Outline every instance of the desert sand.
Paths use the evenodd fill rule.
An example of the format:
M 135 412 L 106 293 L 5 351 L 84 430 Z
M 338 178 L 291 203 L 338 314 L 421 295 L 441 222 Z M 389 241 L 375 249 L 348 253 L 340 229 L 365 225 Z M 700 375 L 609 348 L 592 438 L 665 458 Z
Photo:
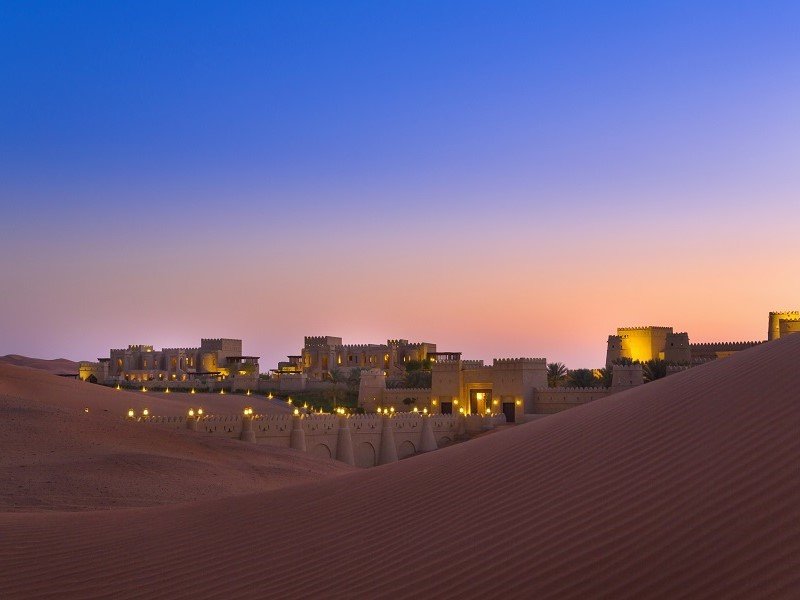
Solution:
M 397 463 L 250 494 L 188 502 L 164 492 L 166 505 L 112 510 L 4 511 L 0 516 L 0 597 L 115 598 L 333 598 L 510 598 L 798 598 L 800 586 L 800 335 L 796 335 L 552 416 Z M 209 446 L 202 456 L 217 478 L 232 465 L 233 441 L 223 451 Z M 158 431 L 142 432 L 132 423 L 112 436 L 127 444 Z M 199 434 L 185 434 L 174 444 L 211 444 Z M 73 440 L 65 448 L 93 442 Z
M 0 356 L 0 364 L 7 364 L 37 369 L 56 374 L 78 374 L 79 363 L 65 358 L 51 359 L 42 359 L 13 354 Z
M 284 449 L 250 445 L 227 439 L 215 439 L 186 431 L 168 431 L 123 420 L 129 407 L 140 413 L 147 406 L 153 414 L 184 415 L 188 406 L 204 406 L 224 414 L 235 414 L 248 404 L 264 412 L 281 412 L 289 410 L 287 403 L 261 397 L 236 395 L 126 392 L 60 377 L 31 369 L 0 364 L 0 438 L 3 442 L 0 457 L 0 510 L 86 510 L 153 505 L 235 495 L 288 485 L 350 470 L 347 466 L 330 460 L 324 461 Z

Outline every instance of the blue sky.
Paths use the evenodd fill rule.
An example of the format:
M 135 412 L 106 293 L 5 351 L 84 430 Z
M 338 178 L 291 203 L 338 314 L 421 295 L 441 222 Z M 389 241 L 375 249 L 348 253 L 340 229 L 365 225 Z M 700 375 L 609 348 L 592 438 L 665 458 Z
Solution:
M 797 302 L 798 284 L 772 279 L 765 289 L 765 262 L 800 251 L 789 219 L 798 207 L 800 144 L 800 5 L 793 2 L 399 2 L 244 3 L 4 2 L 0 7 L 0 200 L 5 208 L 0 230 L 7 292 L 2 304 L 0 351 L 88 356 L 137 335 L 157 345 L 236 331 L 271 359 L 294 351 L 305 333 L 384 338 L 432 334 L 475 353 L 543 353 L 572 362 L 600 364 L 604 332 L 630 316 L 688 321 L 700 335 L 731 294 L 751 299 L 718 326 L 735 338 L 759 331 L 767 305 Z M 689 299 L 709 264 L 742 283 L 696 304 L 676 302 L 671 312 L 661 307 L 658 288 L 645 279 L 630 281 L 637 293 L 621 295 L 595 265 L 622 262 L 669 275 L 676 261 L 695 269 L 690 278 L 674 273 L 662 284 L 680 287 Z M 197 306 L 185 272 L 225 274 L 248 297 L 238 318 L 215 310 L 214 332 L 201 315 L 175 324 L 174 307 Z M 581 279 L 608 300 L 593 319 L 598 329 L 554 342 L 550 315 Z M 457 290 L 461 311 L 451 328 L 440 327 L 449 314 L 425 315 L 447 290 Z M 499 298 L 513 294 L 537 306 L 544 280 L 553 303 L 526 314 L 523 301 L 511 322 Z M 364 273 L 386 284 L 411 281 L 415 292 L 383 295 L 376 311 Z M 459 286 L 494 271 L 489 300 Z M 351 314 L 320 300 L 317 281 L 358 310 Z M 494 324 L 472 340 L 466 324 L 487 319 Z M 128 330 L 114 320 L 146 311 Z M 65 340 L 96 327 L 73 351 Z M 754 250 L 746 255 L 737 240 L 747 239 Z M 79 315 L 93 305 L 94 319 Z

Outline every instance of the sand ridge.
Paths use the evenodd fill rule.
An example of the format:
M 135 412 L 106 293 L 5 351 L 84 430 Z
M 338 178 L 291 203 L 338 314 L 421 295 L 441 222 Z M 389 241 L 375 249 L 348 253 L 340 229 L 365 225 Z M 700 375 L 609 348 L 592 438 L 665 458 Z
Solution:
M 79 369 L 79 363 L 65 358 L 51 359 L 42 359 L 13 354 L 3 356 L 0 356 L 0 364 L 7 364 L 41 370 L 51 373 L 58 374 L 77 374 Z
M 144 509 L 79 513 L 0 514 L 0 529 L 6 533 L 0 544 L 0 592 L 5 597 L 82 597 L 246 598 L 344 597 L 355 598 L 459 597 L 578 598 L 796 598 L 800 589 L 800 400 L 800 336 L 792 336 L 547 418 L 401 462 L 302 485 L 251 495 Z
M 184 414 L 188 402 L 214 407 L 228 415 L 238 412 L 245 405 L 253 405 L 266 412 L 288 412 L 287 403 L 239 395 L 162 394 L 120 391 L 20 367 L 0 364 L 0 438 L 3 442 L 0 457 L 0 510 L 87 510 L 147 506 L 252 493 L 346 472 L 351 467 L 285 449 L 242 443 L 232 439 L 215 438 L 184 430 L 172 431 L 128 421 L 124 417 L 129 406 L 139 413 L 147 405 L 154 414 Z

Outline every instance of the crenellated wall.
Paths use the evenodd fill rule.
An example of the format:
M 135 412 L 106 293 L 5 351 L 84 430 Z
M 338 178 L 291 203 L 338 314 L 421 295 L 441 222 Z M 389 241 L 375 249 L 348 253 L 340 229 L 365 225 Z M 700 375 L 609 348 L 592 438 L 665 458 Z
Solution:
M 200 417 L 176 417 L 150 416 L 134 419 L 140 423 L 176 429 L 191 429 L 203 434 L 244 440 L 243 432 L 252 430 L 255 443 L 299 449 L 301 438 L 304 451 L 320 457 L 342 459 L 346 445 L 352 444 L 353 463 L 360 467 L 369 467 L 393 461 L 380 453 L 388 443 L 393 443 L 395 460 L 448 444 L 466 433 L 490 429 L 506 421 L 502 414 L 489 416 L 424 415 L 414 412 L 394 415 L 390 417 L 376 414 L 343 415 L 312 413 L 300 416 L 286 415 L 204 415 Z
M 560 387 L 556 388 L 542 387 L 534 391 L 533 410 L 529 412 L 540 414 L 551 414 L 563 411 L 607 396 L 612 393 L 610 389 L 599 387 L 582 388 L 570 387 Z

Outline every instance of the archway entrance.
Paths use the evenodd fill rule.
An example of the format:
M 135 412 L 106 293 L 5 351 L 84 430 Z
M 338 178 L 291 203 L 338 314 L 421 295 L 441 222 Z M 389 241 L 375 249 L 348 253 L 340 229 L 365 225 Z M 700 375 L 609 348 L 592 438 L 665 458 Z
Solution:
M 452 414 L 452 410 L 453 406 L 452 402 L 441 402 L 441 413 L 444 414 Z
M 470 414 L 484 414 L 487 408 L 491 408 L 492 398 L 492 389 L 473 389 L 469 391 L 470 401 L 469 410 Z
M 502 406 L 505 417 L 507 422 L 511 423 L 515 422 L 515 402 L 503 402 Z

